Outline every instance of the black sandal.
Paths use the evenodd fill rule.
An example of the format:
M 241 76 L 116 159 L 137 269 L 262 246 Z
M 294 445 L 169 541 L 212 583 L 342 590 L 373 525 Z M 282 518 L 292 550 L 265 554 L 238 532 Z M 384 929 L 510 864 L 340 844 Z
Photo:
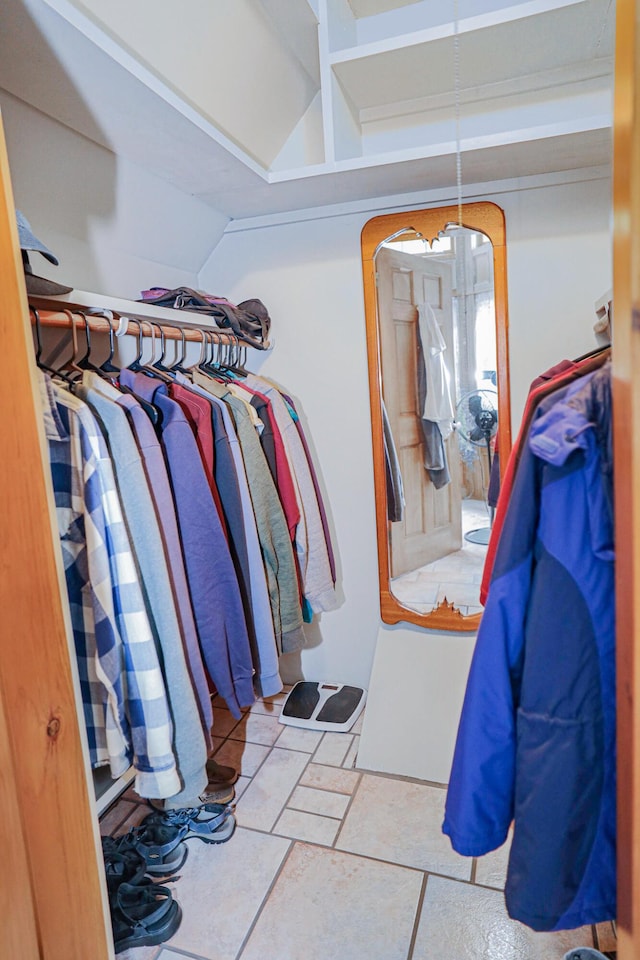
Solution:
M 121 884 L 111 902 L 111 919 L 116 954 L 133 947 L 157 945 L 166 941 L 176 932 L 180 925 L 182 917 L 182 912 L 179 904 L 173 900 L 171 892 L 168 888 L 149 881 L 145 884 L 133 885 L 126 883 Z
M 169 876 L 177 872 L 185 863 L 189 850 L 182 842 L 186 836 L 187 830 L 183 825 L 158 822 L 148 823 L 144 822 L 140 827 L 131 828 L 127 834 L 115 840 L 117 852 L 124 854 L 132 850 L 144 859 L 146 866 L 145 872 L 156 877 Z
M 137 884 L 143 879 L 147 869 L 146 859 L 138 851 L 131 847 L 123 848 L 119 845 L 118 840 L 111 837 L 102 837 L 102 846 L 108 892 L 110 896 L 115 894 L 122 883 Z

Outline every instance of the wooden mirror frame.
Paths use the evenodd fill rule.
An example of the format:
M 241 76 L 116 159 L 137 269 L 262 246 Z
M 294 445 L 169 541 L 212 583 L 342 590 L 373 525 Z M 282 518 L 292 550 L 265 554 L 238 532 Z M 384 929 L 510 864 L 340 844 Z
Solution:
M 412 230 L 431 242 L 448 223 L 458 223 L 460 211 L 457 205 L 396 213 L 375 217 L 365 224 L 361 236 L 372 433 L 381 618 L 386 623 L 409 622 L 426 628 L 459 631 L 476 631 L 482 614 L 465 616 L 451 603 L 445 600 L 431 612 L 424 615 L 401 604 L 390 590 L 389 540 L 381 400 L 382 394 L 382 376 L 375 264 L 374 257 L 379 246 L 390 236 L 403 229 Z M 502 209 L 490 201 L 462 204 L 462 224 L 469 229 L 486 235 L 493 245 L 499 433 L 497 442 L 502 472 L 505 467 L 511 446 L 511 432 L 508 345 L 508 324 L 505 221 Z

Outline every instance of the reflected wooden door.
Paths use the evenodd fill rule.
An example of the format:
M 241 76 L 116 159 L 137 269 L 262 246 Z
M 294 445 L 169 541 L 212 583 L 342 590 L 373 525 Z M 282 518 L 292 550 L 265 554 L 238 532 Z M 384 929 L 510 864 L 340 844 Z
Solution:
M 455 362 L 452 302 L 452 267 L 450 263 L 382 248 L 376 262 L 383 394 L 400 466 L 406 502 L 403 520 L 390 524 L 390 575 L 395 578 L 462 548 L 460 462 L 457 438 L 454 434 L 444 443 L 452 481 L 439 490 L 435 488 L 424 465 L 424 443 L 418 394 L 418 303 L 430 303 L 447 345 L 444 355 L 451 384 L 455 384 Z

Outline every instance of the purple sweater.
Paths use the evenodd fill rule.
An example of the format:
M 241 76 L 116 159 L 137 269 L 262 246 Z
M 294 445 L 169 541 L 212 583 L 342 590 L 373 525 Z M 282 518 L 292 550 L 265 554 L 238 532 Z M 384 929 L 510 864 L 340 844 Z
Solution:
M 238 582 L 226 541 L 192 430 L 179 405 L 168 397 L 165 383 L 143 374 L 122 370 L 121 382 L 141 398 L 153 403 L 161 412 L 161 441 L 168 467 L 180 533 L 192 604 L 202 652 L 210 677 L 234 716 L 240 717 L 240 707 L 250 706 L 255 700 L 252 680 L 253 664 Z

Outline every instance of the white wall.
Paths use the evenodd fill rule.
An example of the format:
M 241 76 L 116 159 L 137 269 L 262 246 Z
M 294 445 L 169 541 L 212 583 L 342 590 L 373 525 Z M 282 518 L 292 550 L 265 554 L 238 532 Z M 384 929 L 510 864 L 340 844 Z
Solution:
M 15 202 L 30 222 L 34 232 L 57 256 L 61 265 L 56 268 L 38 254 L 29 255 L 34 272 L 80 289 L 135 299 L 147 285 L 195 286 L 199 268 L 220 237 L 228 219 L 205 204 L 57 122 L 1 89 L 0 104 L 5 131 Z
M 339 581 L 345 600 L 338 611 L 323 615 L 314 642 L 323 641 L 302 653 L 302 667 L 306 678 L 368 684 L 379 624 L 379 613 L 367 367 L 359 235 L 365 222 L 381 210 L 227 233 L 199 275 L 200 286 L 238 300 L 257 295 L 266 303 L 272 316 L 276 347 L 263 363 L 263 371 L 283 383 L 299 398 L 321 471 L 339 559 Z M 482 197 L 496 201 L 505 211 L 507 225 L 511 376 L 515 431 L 530 380 L 563 357 L 573 357 L 595 346 L 593 302 L 611 285 L 611 252 L 609 234 L 609 183 L 603 180 Z

